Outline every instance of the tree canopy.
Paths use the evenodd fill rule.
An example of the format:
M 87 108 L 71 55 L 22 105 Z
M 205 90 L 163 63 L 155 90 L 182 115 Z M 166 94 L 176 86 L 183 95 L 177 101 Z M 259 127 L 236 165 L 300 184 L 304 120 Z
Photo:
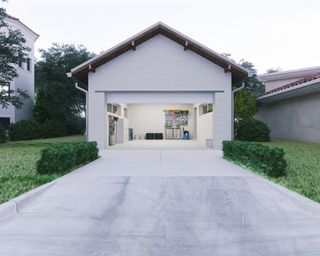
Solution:
M 250 72 L 250 76 L 246 78 L 243 82 L 245 83 L 245 89 L 249 92 L 256 96 L 256 97 L 261 95 L 263 94 L 265 90 L 265 86 L 264 85 L 259 79 L 257 74 L 257 70 L 255 68 L 254 64 L 250 62 L 243 59 L 241 60 L 240 61 L 240 65 L 245 68 Z
M 235 97 L 234 110 L 234 115 L 236 120 L 247 119 L 252 117 L 256 114 L 257 110 L 257 106 L 256 99 L 254 94 L 244 89 L 236 93 Z
M 245 88 L 235 93 L 234 109 L 235 119 L 238 121 L 244 119 L 252 118 L 256 113 L 258 109 L 258 104 L 257 106 L 256 98 L 264 93 L 265 87 L 263 83 L 259 79 L 257 75 L 257 71 L 253 63 L 249 61 L 242 59 L 239 63 L 242 67 L 246 68 L 250 74 L 247 78 L 232 86 L 235 88 L 240 87 L 244 82 Z M 222 56 L 234 62 L 236 62 L 231 58 L 231 54 L 227 53 L 222 53 Z
M 12 90 L 9 85 L 12 80 L 18 76 L 16 68 L 19 63 L 25 62 L 28 54 L 29 48 L 25 45 L 26 41 L 21 31 L 13 28 L 6 23 L 5 18 L 8 16 L 4 8 L 0 8 L 0 72 L 0 106 L 4 108 L 8 107 L 10 103 L 19 108 L 23 105 L 24 100 L 28 97 L 26 91 L 20 89 Z
M 41 60 L 36 63 L 35 70 L 36 74 L 35 78 L 36 82 L 36 100 L 33 111 L 34 118 L 40 123 L 43 123 L 49 120 L 57 121 L 64 124 L 70 134 L 79 132 L 77 127 L 73 126 L 82 121 L 85 110 L 85 94 L 76 89 L 73 81 L 69 79 L 66 75 L 71 69 L 95 56 L 91 53 L 82 45 L 78 46 L 73 44 L 63 44 L 53 43 L 49 49 L 45 50 L 44 49 L 40 50 L 41 56 Z

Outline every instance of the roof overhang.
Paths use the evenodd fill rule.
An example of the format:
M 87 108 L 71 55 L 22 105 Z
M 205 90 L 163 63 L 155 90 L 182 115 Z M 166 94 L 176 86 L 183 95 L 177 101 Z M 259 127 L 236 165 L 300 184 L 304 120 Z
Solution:
M 263 82 L 268 82 L 275 81 L 279 80 L 300 78 L 305 76 L 310 75 L 317 73 L 320 73 L 320 66 L 315 66 L 317 67 L 312 67 L 299 69 L 284 71 L 277 72 L 271 73 L 262 74 L 258 75 L 259 79 Z
M 276 92 L 258 97 L 257 100 L 260 103 L 265 104 L 283 100 L 286 99 L 302 96 L 314 93 L 320 92 L 320 78 L 315 80 L 314 80 L 298 85 L 281 90 Z
M 75 78 L 83 83 L 87 85 L 88 81 L 88 73 L 95 70 L 95 69 L 122 54 L 130 50 L 135 50 L 138 45 L 159 34 L 163 35 L 174 41 L 184 47 L 185 50 L 190 50 L 205 58 L 219 66 L 223 67 L 226 72 L 232 72 L 232 79 L 233 83 L 241 80 L 248 76 L 248 71 L 244 68 L 234 62 L 229 60 L 218 53 L 212 50 L 190 38 L 175 30 L 162 22 L 158 22 L 152 26 L 117 45 L 95 57 L 72 69 L 71 72 L 71 77 Z

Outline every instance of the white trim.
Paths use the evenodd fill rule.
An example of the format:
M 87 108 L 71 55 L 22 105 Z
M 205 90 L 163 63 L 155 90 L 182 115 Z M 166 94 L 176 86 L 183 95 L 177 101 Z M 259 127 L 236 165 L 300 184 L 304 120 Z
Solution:
M 214 92 L 190 92 L 183 91 L 179 92 L 107 92 L 106 95 L 108 103 L 123 103 L 138 104 L 136 103 L 143 104 L 176 104 L 207 103 L 211 103 L 213 96 Z
M 317 67 L 312 67 L 299 69 L 284 71 L 279 72 L 269 73 L 258 75 L 259 79 L 264 82 L 269 81 L 267 82 L 278 80 L 287 79 L 291 79 L 298 78 L 313 74 L 320 73 L 320 66 L 315 66 Z

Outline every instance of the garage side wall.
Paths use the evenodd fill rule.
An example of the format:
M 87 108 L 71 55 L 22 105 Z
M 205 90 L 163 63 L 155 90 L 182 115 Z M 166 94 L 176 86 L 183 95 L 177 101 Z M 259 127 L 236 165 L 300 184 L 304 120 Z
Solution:
M 214 96 L 214 101 L 215 105 L 214 108 L 214 112 L 213 129 L 214 139 L 213 143 L 215 149 L 222 149 L 222 142 L 225 140 L 233 140 L 233 113 L 231 97 L 232 95 L 231 86 L 222 93 L 217 92 Z
M 106 128 L 107 126 L 106 110 L 105 101 L 105 93 L 97 93 L 89 89 L 87 107 L 88 105 L 88 116 L 87 114 L 88 122 L 87 137 L 88 141 L 96 141 L 100 150 L 105 148 L 107 144 Z
M 256 117 L 267 124 L 271 131 L 271 139 L 280 140 L 293 140 L 297 141 L 320 142 L 320 93 L 309 95 L 306 96 L 288 99 L 272 103 L 262 105 Z

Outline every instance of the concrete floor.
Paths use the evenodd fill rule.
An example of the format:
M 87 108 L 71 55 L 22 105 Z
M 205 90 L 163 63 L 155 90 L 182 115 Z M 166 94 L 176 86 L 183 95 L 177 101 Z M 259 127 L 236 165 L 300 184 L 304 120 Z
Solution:
M 123 256 L 166 255 L 170 256 L 189 255 L 209 256 L 216 255 L 240 256 L 255 255 L 314 255 L 320 255 L 320 205 L 256 176 L 247 171 L 221 159 L 221 153 L 210 150 L 160 150 L 127 150 L 113 150 L 104 153 L 102 158 L 62 178 L 39 197 L 24 208 L 19 215 L 0 223 L 0 256 L 19 256 L 50 255 L 81 256 Z

